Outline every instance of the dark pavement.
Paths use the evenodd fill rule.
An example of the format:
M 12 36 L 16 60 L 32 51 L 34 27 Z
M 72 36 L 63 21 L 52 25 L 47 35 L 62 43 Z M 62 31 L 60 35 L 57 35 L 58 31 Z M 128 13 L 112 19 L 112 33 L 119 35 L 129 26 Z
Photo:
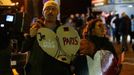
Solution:
M 128 42 L 128 47 L 129 47 L 128 51 L 125 52 L 124 57 L 124 61 L 121 63 L 123 64 L 120 75 L 134 75 L 134 51 L 132 49 L 132 44 L 129 44 Z M 114 43 L 115 48 L 118 54 L 119 57 L 121 54 L 121 44 Z

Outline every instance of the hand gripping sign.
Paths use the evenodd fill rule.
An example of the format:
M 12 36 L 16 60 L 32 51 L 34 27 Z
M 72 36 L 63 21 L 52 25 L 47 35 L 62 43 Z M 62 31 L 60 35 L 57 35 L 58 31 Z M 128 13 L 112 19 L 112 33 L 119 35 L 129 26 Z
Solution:
M 71 27 L 67 26 L 60 26 L 57 30 L 57 35 L 51 30 L 47 28 L 40 28 L 37 33 L 37 40 L 39 44 L 39 45 L 42 49 L 45 52 L 51 56 L 57 59 L 58 60 L 69 64 L 75 55 L 79 48 L 80 44 L 80 38 L 76 30 Z

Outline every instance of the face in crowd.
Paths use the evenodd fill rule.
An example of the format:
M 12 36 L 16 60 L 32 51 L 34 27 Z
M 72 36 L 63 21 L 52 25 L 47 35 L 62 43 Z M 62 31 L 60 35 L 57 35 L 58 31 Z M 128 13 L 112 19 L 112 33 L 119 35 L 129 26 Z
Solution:
M 91 35 L 94 35 L 100 37 L 104 37 L 106 33 L 106 28 L 102 21 L 99 19 L 97 19 L 93 21 L 91 28 Z
M 52 22 L 56 20 L 57 18 L 57 16 L 59 12 L 59 7 L 57 3 L 53 1 L 49 1 L 45 3 L 43 8 L 43 12 L 42 12 L 44 17 L 46 21 L 51 21 L 49 22 L 53 21 Z
M 106 29 L 104 24 L 103 23 L 100 19 L 96 19 L 92 20 L 89 26 L 90 33 L 89 34 L 89 35 L 94 36 L 100 37 L 104 37 L 106 33 Z M 94 48 L 95 50 L 95 46 L 93 42 L 91 41 L 86 40 L 88 39 L 82 39 L 80 45 L 81 45 L 80 48 L 80 54 L 89 55 L 93 55 L 93 53 L 95 52 Z

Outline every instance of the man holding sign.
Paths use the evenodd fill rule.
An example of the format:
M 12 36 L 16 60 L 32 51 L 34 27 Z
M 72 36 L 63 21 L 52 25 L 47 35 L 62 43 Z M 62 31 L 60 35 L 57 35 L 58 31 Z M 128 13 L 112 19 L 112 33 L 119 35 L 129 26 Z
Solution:
M 43 8 L 43 13 L 42 11 L 45 21 L 38 19 L 33 23 L 31 28 L 30 29 L 30 39 L 28 40 L 29 42 L 29 48 L 27 45 L 27 49 L 30 49 L 30 56 L 28 62 L 26 66 L 26 74 L 29 75 L 71 75 L 70 66 L 70 64 L 79 48 L 79 44 L 80 38 L 78 34 L 75 30 L 70 27 L 66 26 L 60 26 L 60 24 L 57 24 L 57 16 L 59 12 L 59 7 L 57 3 L 53 1 L 46 1 Z

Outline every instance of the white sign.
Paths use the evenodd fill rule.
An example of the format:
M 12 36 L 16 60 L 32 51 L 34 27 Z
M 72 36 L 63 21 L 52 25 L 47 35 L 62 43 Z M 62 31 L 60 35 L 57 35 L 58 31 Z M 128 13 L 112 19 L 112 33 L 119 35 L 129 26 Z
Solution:
M 42 49 L 45 52 L 49 55 L 60 61 L 64 62 L 69 64 L 73 59 L 75 55 L 79 49 L 80 45 L 80 38 L 78 33 L 73 27 L 69 26 L 61 26 L 57 29 L 56 33 L 51 30 L 47 28 L 40 28 L 37 33 L 37 40 L 39 45 Z

